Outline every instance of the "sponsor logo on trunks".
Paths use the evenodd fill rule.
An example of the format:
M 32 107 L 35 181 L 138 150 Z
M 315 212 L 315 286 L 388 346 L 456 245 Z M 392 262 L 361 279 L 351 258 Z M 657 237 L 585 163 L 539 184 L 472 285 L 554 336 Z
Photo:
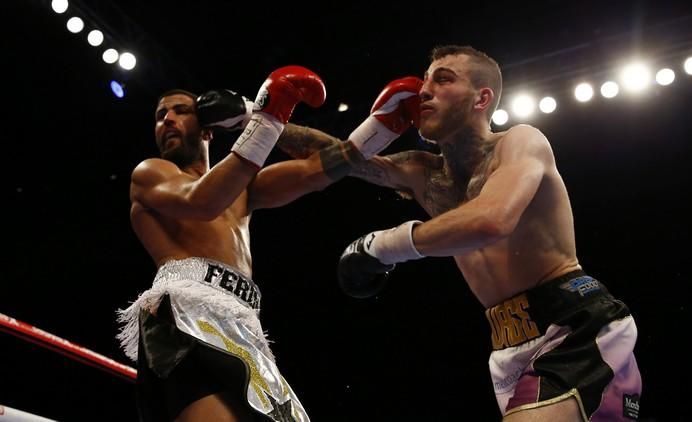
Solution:
M 518 368 L 511 373 L 505 377 L 493 383 L 494 389 L 496 393 L 503 393 L 508 391 L 514 387 L 523 372 L 523 368 Z
M 625 394 L 623 397 L 623 415 L 627 418 L 637 420 L 639 415 L 639 404 L 640 396 L 637 394 L 633 395 L 629 395 Z
M 212 285 L 217 286 L 233 294 L 243 300 L 254 309 L 259 309 L 259 295 L 255 285 L 236 273 L 218 265 L 208 264 L 204 281 Z
M 582 297 L 587 295 L 601 290 L 599 282 L 595 279 L 591 277 L 587 276 L 582 276 L 568 281 L 559 286 L 567 291 L 579 293 Z
M 485 314 L 491 326 L 492 332 L 491 336 L 492 340 L 493 350 L 499 350 L 508 347 L 515 346 L 537 337 L 540 335 L 539 329 L 528 313 L 529 304 L 526 295 L 523 294 L 507 300 L 500 304 L 486 310 Z

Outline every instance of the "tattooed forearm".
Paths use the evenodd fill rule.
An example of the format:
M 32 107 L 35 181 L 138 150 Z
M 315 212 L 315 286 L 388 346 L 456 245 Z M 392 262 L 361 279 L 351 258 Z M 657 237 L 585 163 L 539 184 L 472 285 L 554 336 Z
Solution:
M 344 143 L 340 142 L 319 151 L 320 158 L 324 172 L 331 180 L 336 181 L 351 173 L 355 166 L 365 161 L 363 157 L 350 142 Z
M 372 183 L 383 186 L 390 186 L 390 178 L 386 171 L 373 163 L 369 162 L 364 162 L 364 163 L 354 166 L 349 173 L 350 176 L 357 177 Z
M 318 130 L 302 126 L 295 125 L 288 123 L 285 127 L 277 142 L 277 146 L 284 152 L 294 158 L 301 159 L 305 159 L 317 151 L 328 147 L 334 145 L 341 143 L 338 139 Z

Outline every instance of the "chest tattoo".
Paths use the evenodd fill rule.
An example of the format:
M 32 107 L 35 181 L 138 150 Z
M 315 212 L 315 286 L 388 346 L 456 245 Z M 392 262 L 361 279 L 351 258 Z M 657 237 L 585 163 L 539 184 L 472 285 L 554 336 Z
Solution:
M 427 212 L 432 216 L 436 216 L 460 205 L 464 197 L 463 188 L 458 186 L 453 179 L 447 176 L 443 169 L 432 169 L 428 168 L 426 171 L 426 183 L 423 195 L 423 205 Z
M 450 210 L 478 196 L 489 176 L 493 159 L 492 147 L 480 152 L 479 160 L 473 169 L 469 174 L 463 171 L 463 167 L 452 165 L 426 169 L 426 183 L 423 195 L 423 206 L 431 215 L 435 216 Z

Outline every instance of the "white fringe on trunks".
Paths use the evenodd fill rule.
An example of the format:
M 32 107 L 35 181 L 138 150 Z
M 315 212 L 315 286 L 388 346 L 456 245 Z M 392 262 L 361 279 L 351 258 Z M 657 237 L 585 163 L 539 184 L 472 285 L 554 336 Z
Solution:
M 170 261 L 161 266 L 150 289 L 142 293 L 130 307 L 118 311 L 119 321 L 124 324 L 118 337 L 127 356 L 136 361 L 137 357 L 139 329 L 138 318 L 141 309 L 153 312 L 157 309 L 164 294 L 168 294 L 175 323 L 178 329 L 208 344 L 230 353 L 245 362 L 249 370 L 249 382 L 246 397 L 250 405 L 275 421 L 309 422 L 309 418 L 299 400 L 278 369 L 259 321 L 259 310 L 252 307 L 231 292 L 237 292 L 250 300 L 255 306 L 259 308 L 259 291 L 251 280 L 226 264 L 204 258 L 194 258 Z
M 118 310 L 118 321 L 123 325 L 120 332 L 117 336 L 126 355 L 136 363 L 137 357 L 139 331 L 138 316 L 141 309 L 154 313 L 158 307 L 164 294 L 169 294 L 172 302 L 183 302 L 188 307 L 194 309 L 199 306 L 198 312 L 203 315 L 218 315 L 235 321 L 251 332 L 256 339 L 253 343 L 266 355 L 274 360 L 273 354 L 269 348 L 267 339 L 262 329 L 259 318 L 259 311 L 253 309 L 234 295 L 219 287 L 203 281 L 209 264 L 222 266 L 229 269 L 228 265 L 204 258 L 189 258 L 169 261 L 159 268 L 151 288 L 142 293 L 128 308 Z M 179 329 L 186 330 L 178 324 Z

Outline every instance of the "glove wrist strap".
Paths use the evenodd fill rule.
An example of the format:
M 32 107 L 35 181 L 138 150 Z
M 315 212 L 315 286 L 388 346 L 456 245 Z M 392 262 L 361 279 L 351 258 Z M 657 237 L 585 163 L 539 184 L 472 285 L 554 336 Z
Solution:
M 391 229 L 374 232 L 367 236 L 364 243 L 365 252 L 376 258 L 381 262 L 388 265 L 411 260 L 423 258 L 425 256 L 420 254 L 413 243 L 412 232 L 414 226 L 423 222 L 416 220 L 412 220 Z
M 400 135 L 390 130 L 372 115 L 367 118 L 350 134 L 348 139 L 352 142 L 364 157 L 367 160 L 384 149 L 395 139 Z

